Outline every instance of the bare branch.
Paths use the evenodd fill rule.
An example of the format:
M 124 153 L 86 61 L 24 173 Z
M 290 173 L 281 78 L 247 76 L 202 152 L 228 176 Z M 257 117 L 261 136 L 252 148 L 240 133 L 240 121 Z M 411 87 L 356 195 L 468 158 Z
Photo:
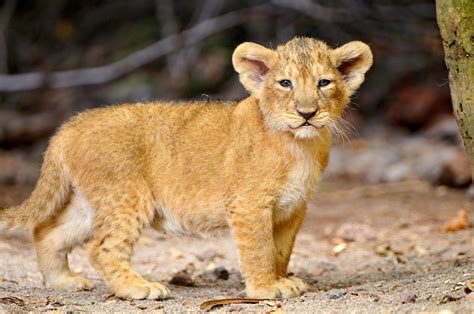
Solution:
M 205 20 L 211 17 L 216 14 L 218 14 L 222 7 L 224 3 L 224 1 L 218 0 L 206 0 L 202 6 L 200 10 L 197 10 L 195 15 L 191 18 L 190 25 L 193 25 Z
M 154 61 L 158 58 L 173 52 L 182 47 L 180 43 L 184 46 L 192 45 L 211 35 L 235 26 L 243 22 L 246 15 L 255 10 L 259 10 L 268 8 L 270 4 L 264 4 L 224 14 L 220 16 L 206 20 L 187 30 L 179 34 L 169 36 L 120 60 L 107 65 L 81 69 L 55 72 L 48 74 L 37 72 L 21 74 L 7 75 L 0 75 L 0 91 L 10 92 L 30 90 L 44 87 L 55 88 L 64 88 L 69 87 L 102 84 L 113 80 L 123 76 L 145 65 Z
M 175 15 L 174 5 L 172 0 L 156 0 L 156 16 L 161 26 L 161 36 L 166 37 L 171 35 L 175 35 L 179 33 L 179 27 L 178 22 Z M 181 53 L 176 53 L 167 55 L 166 60 L 166 66 L 171 78 L 175 80 L 180 80 L 183 75 L 183 71 L 180 60 L 181 60 Z
M 177 55 L 175 60 L 180 62 L 175 62 L 175 68 L 179 70 L 181 77 L 187 77 L 189 67 L 195 64 L 199 56 L 200 48 L 199 44 L 194 46 L 188 48 L 190 49 L 181 50 Z M 196 14 L 193 15 L 189 23 L 189 28 L 197 24 L 210 18 L 215 15 L 219 14 L 224 2 L 220 0 L 206 0 L 203 4 L 200 10 L 196 10 Z
M 8 56 L 6 40 L 6 34 L 9 23 L 12 16 L 15 10 L 16 0 L 7 0 L 2 7 L 0 13 L 0 72 L 8 72 Z
M 334 22 L 339 21 L 350 22 L 354 19 L 348 14 L 347 10 L 330 7 L 326 7 L 314 2 L 310 0 L 272 0 L 272 3 L 278 6 L 289 8 L 299 12 L 301 12 L 311 17 L 316 20 L 321 21 Z

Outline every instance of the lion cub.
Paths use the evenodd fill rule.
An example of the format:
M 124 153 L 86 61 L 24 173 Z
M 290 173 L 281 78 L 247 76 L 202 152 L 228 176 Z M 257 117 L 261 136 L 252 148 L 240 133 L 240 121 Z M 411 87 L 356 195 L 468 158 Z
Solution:
M 169 232 L 199 235 L 213 235 L 229 227 L 238 246 L 247 295 L 256 298 L 295 297 L 306 291 L 302 279 L 287 276 L 287 267 L 296 235 L 305 214 L 307 204 L 327 163 L 332 130 L 352 95 L 364 80 L 364 75 L 372 64 L 371 48 L 361 42 L 351 42 L 336 49 L 312 38 L 297 37 L 273 50 L 254 43 L 243 43 L 236 48 L 232 56 L 233 65 L 250 96 L 240 102 L 190 102 L 179 104 L 161 102 L 128 104 L 83 112 L 64 124 L 51 140 L 45 155 L 40 178 L 30 197 L 21 206 L 0 210 L 0 224 L 5 227 L 19 225 L 33 228 L 38 261 L 46 286 L 59 289 L 75 290 L 93 287 L 91 281 L 69 270 L 67 255 L 72 248 L 87 241 L 89 260 L 116 296 L 135 299 L 154 299 L 166 297 L 170 292 L 163 284 L 148 281 L 132 269 L 129 259 L 143 229 L 149 225 Z

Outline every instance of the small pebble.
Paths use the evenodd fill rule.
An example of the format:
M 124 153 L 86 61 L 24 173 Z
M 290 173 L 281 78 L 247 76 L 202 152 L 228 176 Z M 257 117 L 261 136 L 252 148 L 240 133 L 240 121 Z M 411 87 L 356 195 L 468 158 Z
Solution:
M 373 302 L 378 302 L 380 301 L 380 297 L 378 295 L 371 293 L 373 294 L 369 294 L 369 295 L 372 299 Z
M 333 290 L 329 292 L 328 292 L 327 296 L 328 294 L 329 299 L 338 299 L 342 297 L 347 294 L 347 291 L 343 290 Z
M 224 280 L 230 279 L 229 278 L 229 273 L 227 269 L 225 267 L 221 266 L 214 269 L 214 274 L 216 275 L 217 279 Z
M 470 294 L 470 293 L 474 292 L 474 280 L 470 280 L 472 281 L 467 282 L 465 286 L 464 290 L 466 294 Z
M 318 264 L 318 266 L 319 266 L 325 271 L 332 271 L 336 269 L 336 265 L 332 263 L 324 261 L 323 261 Z
M 415 303 L 416 301 L 417 295 L 413 293 L 408 293 L 402 297 L 402 302 L 400 303 L 404 304 L 411 303 Z
M 466 195 L 472 200 L 474 200 L 474 184 L 471 184 L 470 188 L 467 190 Z
M 184 286 L 189 287 L 194 285 L 194 283 L 190 275 L 186 273 L 182 272 L 176 274 L 170 279 L 169 283 L 173 285 Z
M 212 280 L 228 280 L 229 278 L 229 274 L 228 270 L 224 267 L 222 266 L 218 266 L 220 267 L 211 268 L 204 272 L 204 276 Z

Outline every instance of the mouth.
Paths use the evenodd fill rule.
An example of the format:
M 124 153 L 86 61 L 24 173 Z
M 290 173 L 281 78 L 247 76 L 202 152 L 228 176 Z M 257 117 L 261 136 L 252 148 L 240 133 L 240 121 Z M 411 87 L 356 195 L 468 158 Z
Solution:
M 299 125 L 294 127 L 290 125 L 289 128 L 295 130 L 300 129 L 304 127 L 309 127 L 317 129 L 321 129 L 325 126 L 323 125 L 315 125 L 311 123 L 308 121 L 305 122 Z
M 309 127 L 318 128 L 316 129 L 322 128 L 317 126 L 316 126 L 307 121 L 303 123 L 298 126 L 294 127 L 292 127 L 290 126 L 291 129 L 297 129 L 305 127 Z

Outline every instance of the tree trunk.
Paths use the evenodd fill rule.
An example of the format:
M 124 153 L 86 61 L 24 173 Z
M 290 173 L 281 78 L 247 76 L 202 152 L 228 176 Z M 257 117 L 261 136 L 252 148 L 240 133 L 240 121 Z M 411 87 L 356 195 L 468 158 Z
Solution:
M 444 48 L 446 65 L 449 71 L 449 82 L 453 107 L 470 161 L 471 169 L 474 179 L 474 55 L 474 0 L 436 0 L 436 7 L 438 26 L 439 26 Z

